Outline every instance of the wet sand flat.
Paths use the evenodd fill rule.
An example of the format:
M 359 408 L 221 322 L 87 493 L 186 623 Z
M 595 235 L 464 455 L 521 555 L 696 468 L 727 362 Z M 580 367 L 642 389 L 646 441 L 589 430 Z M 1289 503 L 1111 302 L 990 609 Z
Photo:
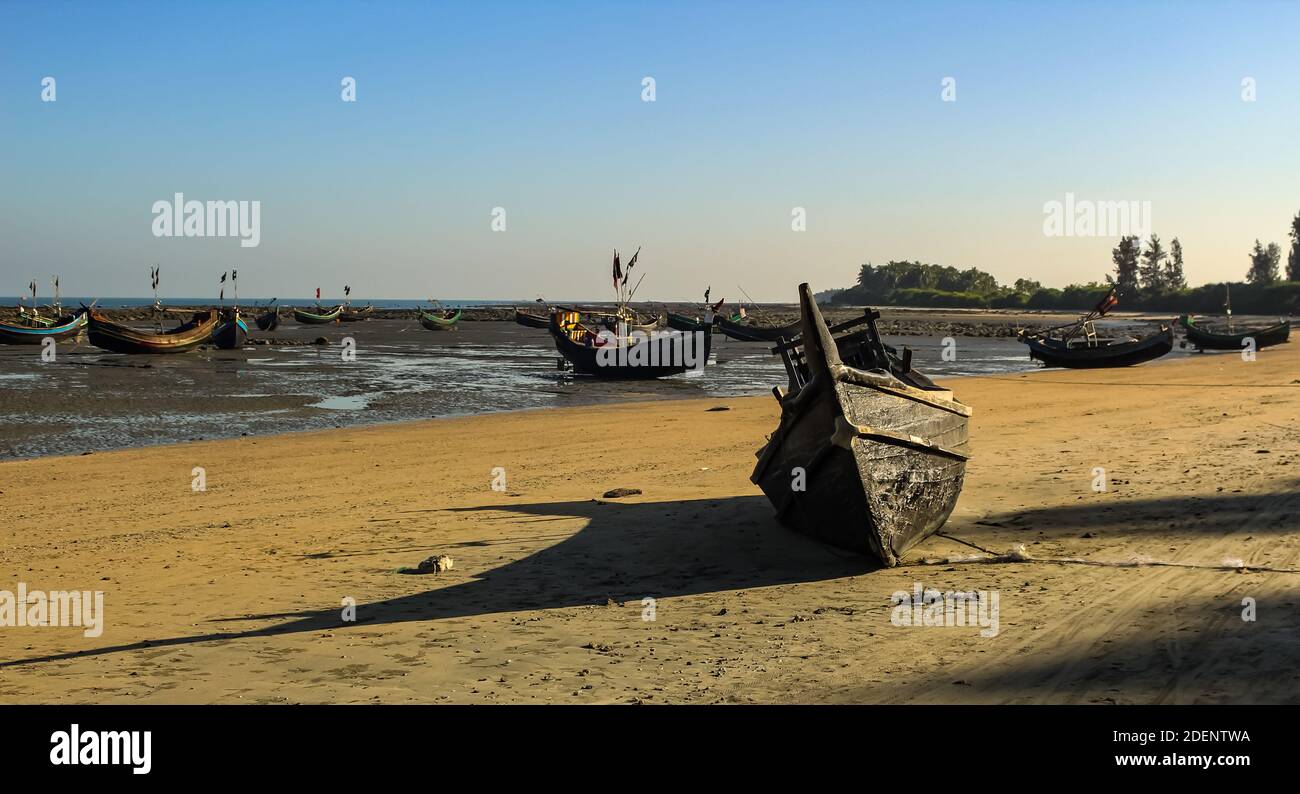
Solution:
M 106 622 L 102 636 L 87 639 L 77 628 L 0 627 L 0 702 L 353 702 L 560 703 L 865 702 L 1066 702 L 1075 703 L 1300 702 L 1300 574 L 1259 571 L 1300 567 L 1300 346 L 1292 342 L 1244 363 L 1236 354 L 1191 356 L 1124 370 L 1014 374 L 947 381 L 975 411 L 967 485 L 946 533 L 997 553 L 1021 544 L 1036 561 L 998 564 L 924 561 L 979 553 L 946 537 L 926 540 L 900 568 L 886 569 L 782 530 L 747 475 L 778 411 L 772 397 L 728 397 L 577 407 L 154 447 L 89 455 L 0 462 L 0 588 L 104 590 Z M 999 632 L 984 638 L 977 627 L 902 627 L 891 624 L 891 595 L 918 584 L 943 590 L 985 590 L 999 593 Z M 453 556 L 455 569 L 435 576 L 401 572 L 437 552 Z M 1168 562 L 1192 567 L 1085 565 L 1071 560 Z M 603 491 L 639 487 L 641 495 L 604 500 Z M 193 467 L 205 469 L 206 491 L 192 491 Z M 345 598 L 356 600 L 356 622 L 341 620 Z M 1245 598 L 1255 599 L 1256 620 L 1242 621 Z M 1104 467 L 1108 490 L 1095 492 L 1096 467 Z M 492 489 L 497 468 L 504 470 L 504 490 Z

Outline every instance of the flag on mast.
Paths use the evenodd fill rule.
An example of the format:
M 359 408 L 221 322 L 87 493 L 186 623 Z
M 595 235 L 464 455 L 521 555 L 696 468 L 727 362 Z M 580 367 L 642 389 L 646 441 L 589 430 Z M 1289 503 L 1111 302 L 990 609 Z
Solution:
M 616 248 L 614 251 L 612 271 L 613 273 L 613 285 L 617 290 L 623 280 L 623 272 L 620 263 L 619 255 Z

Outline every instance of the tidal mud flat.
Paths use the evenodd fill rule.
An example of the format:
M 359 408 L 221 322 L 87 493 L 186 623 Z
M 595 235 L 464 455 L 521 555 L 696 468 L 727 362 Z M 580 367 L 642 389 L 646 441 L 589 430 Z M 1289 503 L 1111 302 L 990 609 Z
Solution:
M 456 331 L 426 331 L 412 318 L 325 325 L 300 325 L 289 319 L 271 334 L 252 332 L 253 342 L 238 350 L 202 349 L 179 355 L 124 355 L 105 352 L 82 341 L 58 345 L 54 362 L 43 361 L 40 346 L 0 346 L 0 458 L 95 452 L 130 446 L 249 436 L 493 412 L 641 400 L 762 395 L 785 380 L 783 368 L 764 343 L 742 343 L 715 334 L 712 362 L 703 372 L 644 382 L 607 381 L 557 371 L 555 347 L 546 330 L 525 328 L 512 322 L 463 322 Z M 1008 338 L 959 338 L 952 360 L 945 360 L 942 337 L 892 336 L 891 342 L 911 346 L 925 371 L 942 376 L 1016 372 L 1035 368 L 1022 345 Z M 346 339 L 355 355 L 344 358 Z

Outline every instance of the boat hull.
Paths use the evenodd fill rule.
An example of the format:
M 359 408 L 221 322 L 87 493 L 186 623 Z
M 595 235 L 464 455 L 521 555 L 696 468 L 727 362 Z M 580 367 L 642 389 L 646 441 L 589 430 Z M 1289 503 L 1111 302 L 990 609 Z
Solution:
M 363 309 L 355 311 L 346 310 L 339 312 L 338 319 L 339 322 L 356 322 L 368 320 L 372 317 L 373 307 L 368 306 Z
M 325 312 L 319 313 L 313 313 L 298 309 L 293 310 L 293 314 L 296 321 L 303 324 L 327 324 L 336 322 L 339 318 L 343 308 L 340 306 Z
M 1202 350 L 1242 350 L 1247 339 L 1253 339 L 1255 348 L 1258 349 L 1284 343 L 1289 340 L 1290 322 L 1286 321 L 1265 328 L 1251 329 L 1242 332 L 1230 334 L 1217 333 L 1196 325 L 1194 320 L 1185 315 L 1179 318 L 1179 322 L 1185 332 L 1188 341 Z
M 1165 327 L 1157 333 L 1137 341 L 1093 347 L 1082 347 L 1068 348 L 1058 340 L 1032 336 L 1022 336 L 1020 340 L 1029 347 L 1031 359 L 1038 360 L 1050 367 L 1075 368 L 1107 368 L 1132 366 L 1164 356 L 1174 348 L 1174 337 L 1172 327 Z
M 526 313 L 516 309 L 515 312 L 515 322 L 522 326 L 532 328 L 545 329 L 549 327 L 550 322 L 549 316 L 543 316 Z
M 276 330 L 279 326 L 280 320 L 278 311 L 272 310 L 257 316 L 255 322 L 260 331 L 271 331 Z
M 212 336 L 212 342 L 218 349 L 236 349 L 242 347 L 247 341 L 249 333 L 248 327 L 241 316 L 236 315 L 233 319 L 228 317 L 223 319 L 214 330 Z
M 423 327 L 428 330 L 440 331 L 455 330 L 461 314 L 461 310 L 457 310 L 453 315 L 447 318 L 443 318 L 420 311 L 420 322 Z
M 731 339 L 748 342 L 767 342 L 776 341 L 782 338 L 788 339 L 792 338 L 800 333 L 800 323 L 794 323 L 786 326 L 774 327 L 769 328 L 737 323 L 725 318 L 717 320 L 716 326 L 718 330 Z
M 668 312 L 666 318 L 666 322 L 669 328 L 676 330 L 692 332 L 697 331 L 712 330 L 701 320 L 684 315 Z
M 162 354 L 186 352 L 210 341 L 219 319 L 217 310 L 196 313 L 190 321 L 169 331 L 157 332 L 138 329 L 110 322 L 91 311 L 88 322 L 88 336 L 91 344 L 112 352 L 131 354 Z
M 813 378 L 797 390 L 783 395 L 781 422 L 759 454 L 751 479 L 769 497 L 783 526 L 826 543 L 872 556 L 888 567 L 897 565 L 912 547 L 941 528 L 953 511 L 963 485 L 969 442 L 968 430 L 969 408 L 954 400 L 948 391 L 915 389 L 883 370 L 863 371 L 840 363 L 838 357 L 811 350 Z M 800 285 L 808 322 L 824 324 L 806 285 Z
M 0 323 L 0 344 L 39 345 L 46 339 L 58 341 L 74 338 L 83 332 L 87 324 L 86 315 L 84 311 L 75 315 L 60 317 L 54 325 L 43 327 L 31 327 L 10 323 Z
M 705 367 L 710 354 L 712 334 L 705 332 L 667 332 L 636 334 L 636 343 L 626 344 L 626 338 L 619 339 L 611 333 L 607 349 L 574 340 L 559 322 L 564 312 L 553 316 L 550 331 L 558 352 L 577 374 L 612 379 L 639 380 L 666 377 Z M 638 344 L 646 347 L 633 350 Z

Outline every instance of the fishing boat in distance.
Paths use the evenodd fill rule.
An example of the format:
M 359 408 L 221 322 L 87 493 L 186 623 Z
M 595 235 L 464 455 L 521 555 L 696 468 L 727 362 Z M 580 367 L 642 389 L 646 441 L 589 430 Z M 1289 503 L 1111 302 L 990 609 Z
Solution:
M 726 336 L 737 341 L 750 342 L 771 342 L 783 338 L 792 338 L 800 333 L 800 322 L 797 321 L 786 325 L 769 327 L 755 325 L 749 318 L 743 318 L 737 319 L 719 318 L 716 324 L 717 329 Z
M 338 322 L 353 322 L 364 321 L 370 319 L 373 313 L 373 305 L 367 304 L 364 308 L 358 309 L 354 309 L 349 306 L 344 306 L 338 315 Z
M 58 276 L 53 278 L 54 296 L 49 316 L 43 315 L 36 305 L 36 282 L 32 281 L 30 287 L 32 294 L 33 309 L 29 312 L 20 299 L 17 317 L 10 321 L 0 321 L 0 344 L 41 344 L 45 338 L 60 341 L 74 338 L 81 334 L 87 324 L 86 309 L 71 313 L 63 311 L 59 299 Z
M 1289 341 L 1290 320 L 1281 320 L 1274 325 L 1251 328 L 1243 328 L 1229 323 L 1222 326 L 1198 323 L 1192 315 L 1182 315 L 1177 322 L 1183 328 L 1188 342 L 1202 350 L 1242 350 L 1249 340 L 1253 340 L 1255 349 L 1281 344 Z
M 343 308 L 342 304 L 329 308 L 324 308 L 318 305 L 312 311 L 296 308 L 292 311 L 296 321 L 303 324 L 324 324 L 333 323 L 338 320 Z
M 707 365 L 713 334 L 706 332 L 663 331 L 640 329 L 630 330 L 624 322 L 619 331 L 591 321 L 590 316 L 575 310 L 560 310 L 550 317 L 550 332 L 561 358 L 560 364 L 571 368 L 578 374 L 621 379 L 646 379 L 664 377 L 702 369 Z
M 438 331 L 449 330 L 455 330 L 461 315 L 461 309 L 431 309 L 427 310 L 420 308 L 419 313 L 420 323 L 425 329 Z
M 24 313 L 12 321 L 0 321 L 0 344 L 41 344 L 44 339 L 52 339 L 59 341 L 74 338 L 84 330 L 88 322 L 85 310 L 74 313 L 61 315 L 54 317 L 43 317 L 38 314 Z
M 1037 332 L 1020 331 L 1016 339 L 1029 347 L 1031 359 L 1038 360 L 1050 367 L 1077 368 L 1105 368 L 1131 366 L 1164 356 L 1174 348 L 1174 335 L 1172 326 L 1162 323 L 1158 330 L 1145 337 L 1119 336 L 1104 337 L 1097 334 L 1093 321 L 1102 317 L 1118 303 L 1117 289 L 1113 288 L 1087 315 L 1074 322 Z
M 128 354 L 171 353 L 185 352 L 209 342 L 221 316 L 217 309 L 207 309 L 194 312 L 188 321 L 174 328 L 163 330 L 145 330 L 112 322 L 99 312 L 88 308 L 88 336 L 91 344 L 109 351 Z
M 259 330 L 266 332 L 275 330 L 279 327 L 280 319 L 278 307 L 274 305 L 277 299 L 273 298 L 267 305 L 264 311 L 256 315 L 255 322 Z
M 238 349 L 248 341 L 249 329 L 237 307 L 220 311 L 220 319 L 212 334 L 212 341 L 215 346 L 221 349 Z
M 531 328 L 544 329 L 549 328 L 550 322 L 549 314 L 545 315 L 530 312 L 526 312 L 516 307 L 514 309 L 514 319 L 516 323 L 522 326 Z
M 770 499 L 780 522 L 791 529 L 836 546 L 871 555 L 887 566 L 897 566 L 909 549 L 938 530 L 950 516 L 962 488 L 968 453 L 968 421 L 972 409 L 955 400 L 951 392 L 922 379 L 917 386 L 895 376 L 889 352 L 875 329 L 874 318 L 856 321 L 861 327 L 836 339 L 824 321 L 808 284 L 800 284 L 800 343 L 780 350 L 790 387 L 773 389 L 781 406 L 780 424 L 761 450 L 751 479 Z M 853 364 L 842 359 L 840 349 L 853 349 Z

